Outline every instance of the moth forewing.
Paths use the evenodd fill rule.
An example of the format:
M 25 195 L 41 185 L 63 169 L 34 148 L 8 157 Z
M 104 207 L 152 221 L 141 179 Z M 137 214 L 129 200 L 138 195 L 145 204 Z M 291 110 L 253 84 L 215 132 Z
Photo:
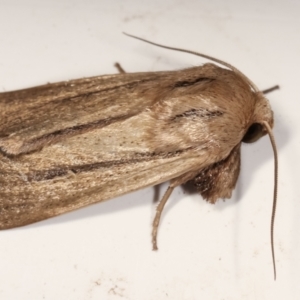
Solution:
M 246 106 L 240 105 L 231 110 L 226 107 L 220 97 L 231 88 L 216 76 L 220 67 L 209 64 L 202 67 L 173 72 L 163 72 L 151 77 L 148 73 L 117 75 L 119 84 L 113 93 L 105 89 L 106 81 L 110 84 L 111 76 L 98 77 L 88 79 L 89 84 L 95 87 L 95 92 L 81 93 L 80 80 L 45 86 L 14 92 L 0 94 L 0 107 L 2 114 L 0 147 L 2 151 L 2 175 L 1 204 L 3 208 L 0 219 L 2 228 L 13 227 L 27 224 L 104 200 L 147 186 L 156 184 L 197 171 L 217 161 L 221 160 L 229 154 L 233 145 L 239 142 L 245 131 L 243 124 L 238 125 L 231 122 L 232 118 Z M 231 137 L 224 133 L 217 134 L 217 130 L 223 127 L 236 133 Z M 59 87 L 59 96 L 49 100 L 54 87 Z M 228 70 L 220 70 L 227 77 L 236 75 Z M 122 107 L 128 102 L 133 108 Z M 209 96 L 212 91 L 218 91 L 213 97 Z M 118 91 L 121 87 L 122 95 L 121 101 Z M 190 78 L 183 83 L 181 78 Z M 158 91 L 163 87 L 164 95 Z M 58 109 L 50 109 L 51 104 Z M 84 87 L 87 79 L 83 79 Z
M 157 210 L 153 228 L 153 247 L 156 248 L 156 235 L 162 209 L 174 187 L 193 179 L 199 191 L 205 199 L 213 203 L 219 198 L 229 198 L 238 178 L 240 163 L 240 145 L 242 141 L 248 142 L 265 134 L 263 121 L 273 127 L 273 114 L 267 101 L 248 78 L 229 64 L 223 63 L 229 70 L 212 64 L 176 71 L 107 75 L 68 81 L 0 94 L 0 185 L 0 229 L 21 226 L 45 219 L 142 188 L 171 180 L 170 186 Z

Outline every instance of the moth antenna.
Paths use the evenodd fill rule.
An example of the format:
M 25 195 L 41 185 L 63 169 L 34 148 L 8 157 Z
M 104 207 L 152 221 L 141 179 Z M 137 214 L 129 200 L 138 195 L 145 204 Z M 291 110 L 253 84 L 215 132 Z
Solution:
M 274 280 L 276 280 L 276 264 L 275 260 L 274 241 L 274 226 L 276 210 L 277 202 L 278 179 L 278 157 L 276 145 L 272 130 L 270 126 L 267 122 L 262 122 L 265 127 L 268 133 L 272 146 L 274 154 L 274 190 L 273 203 L 271 219 L 271 231 L 270 229 L 271 237 L 271 245 L 272 255 L 274 274 Z
M 202 57 L 220 64 L 227 67 L 242 77 L 252 88 L 255 92 L 259 92 L 259 90 L 255 84 L 245 75 L 235 67 L 228 63 L 213 57 L 200 53 L 189 50 L 173 47 L 166 46 L 152 42 L 142 38 L 123 32 L 125 35 L 136 39 L 153 45 L 163 48 L 177 51 L 191 54 Z

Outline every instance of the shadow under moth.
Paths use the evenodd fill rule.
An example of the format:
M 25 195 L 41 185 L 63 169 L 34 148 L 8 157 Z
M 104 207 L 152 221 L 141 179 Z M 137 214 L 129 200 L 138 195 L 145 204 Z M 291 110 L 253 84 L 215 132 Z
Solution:
M 157 233 L 160 217 L 164 206 L 175 187 L 192 180 L 202 197 L 211 203 L 220 198 L 230 198 L 238 177 L 240 168 L 240 148 L 242 142 L 251 143 L 268 133 L 275 155 L 275 174 L 274 197 L 271 225 L 271 242 L 274 273 L 276 277 L 273 235 L 277 189 L 277 152 L 272 132 L 273 122 L 273 112 L 264 94 L 242 73 L 231 65 L 212 57 L 186 50 L 164 46 L 145 41 L 160 47 L 198 55 L 216 62 L 223 67 L 210 63 L 182 70 L 157 72 L 125 73 L 118 64 L 120 74 L 99 76 L 49 84 L 0 94 L 0 229 L 14 228 L 49 218 L 146 187 L 170 181 L 169 187 L 159 204 L 153 224 L 152 243 L 157 250 Z

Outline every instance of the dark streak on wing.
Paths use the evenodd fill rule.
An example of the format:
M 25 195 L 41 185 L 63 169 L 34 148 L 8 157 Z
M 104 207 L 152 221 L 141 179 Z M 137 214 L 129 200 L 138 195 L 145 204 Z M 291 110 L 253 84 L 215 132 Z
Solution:
M 180 114 L 174 116 L 171 120 L 174 120 L 182 118 L 191 118 L 195 117 L 206 118 L 211 118 L 221 116 L 225 113 L 224 112 L 217 110 L 211 110 L 204 108 L 200 108 L 202 109 L 191 109 L 184 112 Z
M 173 86 L 174 88 L 183 87 L 191 86 L 196 84 L 200 82 L 202 82 L 209 83 L 214 81 L 216 79 L 212 78 L 200 77 L 198 78 L 197 78 L 191 81 L 186 80 L 182 81 L 177 81 Z
M 96 78 L 94 82 L 88 79 L 73 80 L 51 84 L 44 85 L 32 88 L 16 91 L 0 93 L 0 138 L 9 138 L 11 134 L 15 134 L 19 132 L 27 132 L 30 127 L 34 133 L 34 125 L 46 122 L 58 123 L 62 117 L 64 121 L 72 121 L 72 115 L 82 117 L 85 110 L 86 114 L 95 112 L 95 106 L 108 98 L 115 99 L 114 95 L 118 95 L 120 90 L 128 91 L 129 94 L 134 92 L 137 86 L 153 81 L 153 78 L 136 79 L 125 83 L 118 79 L 118 74 L 116 76 L 114 85 L 106 86 L 100 79 Z M 60 111 L 65 113 L 60 115 Z
M 141 84 L 153 81 L 153 79 L 144 79 L 142 80 L 138 80 L 131 82 L 130 82 L 123 84 L 116 85 L 112 87 L 105 88 L 99 89 L 95 89 L 95 91 L 78 93 L 79 94 L 69 97 L 67 97 L 59 99 L 59 102 L 63 103 L 61 102 L 72 100 L 78 97 L 80 97 L 85 96 L 86 98 L 93 95 L 100 93 L 112 91 L 117 91 L 118 89 L 125 88 L 129 90 L 136 88 L 136 86 Z
M 131 117 L 135 114 L 130 115 L 128 114 L 126 115 L 122 115 L 112 118 L 107 118 L 88 123 L 70 127 L 55 131 L 30 140 L 25 143 L 22 147 L 20 152 L 23 154 L 29 151 L 37 150 L 37 149 L 46 145 L 52 144 L 60 140 L 63 136 L 67 137 L 73 136 L 84 133 L 97 128 L 101 128 L 109 125 L 116 122 L 122 121 Z
M 167 153 L 161 152 L 163 153 L 135 153 L 134 159 L 124 159 L 109 161 L 100 162 L 96 163 L 73 166 L 59 166 L 54 169 L 34 171 L 26 174 L 28 181 L 41 181 L 50 180 L 59 177 L 65 176 L 71 172 L 75 174 L 88 172 L 93 171 L 97 169 L 104 168 L 109 168 L 115 166 L 138 163 L 157 159 L 174 157 L 182 153 L 191 149 L 192 147 L 185 149 Z

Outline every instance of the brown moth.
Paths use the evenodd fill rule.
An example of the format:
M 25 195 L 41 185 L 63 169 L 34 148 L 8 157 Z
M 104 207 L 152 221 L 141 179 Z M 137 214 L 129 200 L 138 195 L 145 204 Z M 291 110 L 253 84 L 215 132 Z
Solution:
M 7 229 L 25 225 L 52 217 L 146 187 L 170 181 L 169 188 L 158 206 L 153 226 L 153 248 L 157 249 L 156 237 L 161 213 L 166 202 L 175 187 L 192 179 L 203 198 L 212 203 L 221 198 L 230 198 L 238 177 L 240 168 L 240 148 L 242 142 L 252 142 L 269 133 L 275 154 L 276 167 L 273 211 L 271 229 L 273 263 L 275 268 L 273 237 L 277 184 L 277 154 L 271 129 L 273 125 L 273 113 L 267 99 L 250 80 L 233 66 L 211 57 L 185 50 L 157 45 L 162 47 L 198 55 L 222 64 L 225 68 L 209 63 L 202 66 L 176 71 L 133 73 L 125 73 L 118 64 L 121 74 L 99 76 L 56 83 L 0 94 L 0 229 Z

